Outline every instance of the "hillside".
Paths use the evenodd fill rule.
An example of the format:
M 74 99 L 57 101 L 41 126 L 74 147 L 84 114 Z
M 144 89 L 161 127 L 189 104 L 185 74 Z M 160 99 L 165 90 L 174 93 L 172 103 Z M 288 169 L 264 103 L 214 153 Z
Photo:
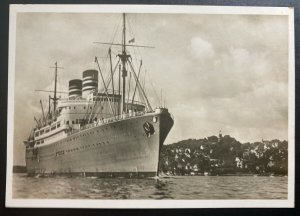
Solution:
M 219 137 L 215 136 L 211 136 L 203 139 L 189 139 L 168 145 L 164 145 L 162 148 L 159 167 L 160 172 L 171 175 L 188 175 L 186 174 L 197 175 L 208 174 L 213 175 L 236 174 L 281 175 L 287 175 L 288 165 L 288 141 L 273 140 L 242 144 L 234 138 L 228 135 L 223 136 L 219 134 Z

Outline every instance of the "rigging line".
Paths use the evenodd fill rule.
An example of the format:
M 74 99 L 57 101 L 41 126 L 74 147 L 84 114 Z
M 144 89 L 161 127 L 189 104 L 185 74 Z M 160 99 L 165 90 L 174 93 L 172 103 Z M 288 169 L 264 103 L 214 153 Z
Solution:
M 137 87 L 137 82 L 134 89 L 133 97 L 132 98 L 131 109 L 132 109 L 134 101 L 136 91 Z M 142 64 L 142 59 L 140 62 L 140 65 L 138 73 L 138 78 L 137 76 L 138 80 L 140 75 Z
M 98 104 L 99 109 L 97 110 L 99 111 L 100 108 L 100 114 L 102 114 L 102 107 L 101 103 L 101 99 L 99 96 L 99 106 Z M 96 114 L 97 120 L 98 118 L 98 116 L 99 112 L 98 112 Z
M 120 25 L 122 18 L 119 18 L 119 22 L 115 25 L 115 28 L 111 42 L 112 43 L 108 43 L 106 44 L 111 44 L 113 43 L 115 39 Z M 107 64 L 107 60 L 109 56 L 107 53 L 107 57 L 106 55 L 105 60 L 103 60 L 103 66 L 104 64 L 103 72 L 106 72 Z M 109 47 L 111 50 L 112 45 L 110 45 Z M 107 79 L 104 80 L 109 80 L 109 75 Z M 108 85 L 109 87 L 109 84 Z
M 44 111 L 42 100 L 40 100 L 40 103 L 42 111 L 43 122 L 45 126 L 46 120 L 45 116 Z
M 96 106 L 97 101 L 93 101 L 93 105 L 90 115 L 88 122 L 90 122 L 93 114 L 93 112 Z
M 36 121 L 38 129 L 40 127 L 40 123 L 38 119 L 34 116 L 34 120 Z
M 94 115 L 94 118 L 95 116 L 98 120 L 99 108 L 100 107 L 101 109 L 101 101 L 100 96 L 98 101 L 97 102 L 97 98 L 99 94 L 97 94 L 94 104 L 94 109 L 93 107 L 92 111 Z M 96 106 L 96 110 L 97 111 L 93 112 L 95 108 Z M 101 110 L 100 111 L 101 113 Z
M 106 74 L 107 73 L 105 73 L 107 69 L 108 60 L 109 56 L 107 52 L 106 56 L 102 59 L 103 68 L 103 72 Z
M 129 31 L 133 30 L 131 31 L 135 32 L 139 32 L 136 30 L 138 29 L 134 27 L 138 25 L 131 25 L 131 22 L 129 22 Z M 136 55 L 135 50 L 135 49 L 134 49 L 134 53 L 135 55 L 140 57 L 141 59 L 142 57 L 141 51 L 138 47 L 137 47 L 136 51 L 137 49 L 138 55 Z M 137 65 L 138 67 L 138 63 L 137 61 Z M 136 34 L 131 33 L 134 35 Z M 145 65 L 144 66 L 146 69 Z M 132 47 L 134 48 L 136 47 Z
M 108 90 L 109 88 L 109 87 L 111 80 L 111 72 L 109 72 L 105 73 L 106 77 L 105 78 L 105 82 L 107 86 Z M 108 70 L 105 66 L 105 68 L 104 72 L 108 71 L 107 70 L 111 71 L 110 62 L 110 56 L 108 51 L 108 58 L 109 60 L 106 66 L 109 68 Z M 107 66 L 108 65 L 110 66 Z
M 86 112 L 84 116 L 84 119 L 86 120 L 89 118 L 87 118 L 89 113 L 90 103 L 89 99 L 88 102 L 88 103 Z
M 111 42 L 112 43 L 113 43 L 115 39 L 120 25 L 122 18 L 119 18 L 119 22 L 117 22 L 117 25 L 116 23 L 113 35 Z M 104 71 L 103 69 L 104 73 L 106 70 L 106 64 L 108 56 L 108 55 L 105 57 L 106 61 L 102 59 L 104 67 Z M 111 45 L 108 47 L 110 48 L 113 46 Z
M 52 114 L 51 113 L 52 105 L 51 102 L 49 108 L 51 108 L 47 111 L 49 111 L 47 115 L 48 122 L 50 119 L 51 121 L 51 116 Z
M 129 75 L 129 79 L 128 84 L 129 82 L 128 87 L 128 91 L 127 100 L 127 104 L 126 107 L 128 111 L 129 96 L 130 92 L 131 82 L 132 72 L 130 72 Z
M 143 96 L 143 94 L 140 88 L 138 88 L 138 91 L 139 99 L 143 104 L 147 106 L 147 103 Z
M 128 29 L 131 34 L 131 37 L 134 37 L 135 33 L 134 35 L 134 32 L 137 32 L 133 30 L 130 20 L 128 20 Z M 137 56 L 139 55 L 137 55 L 136 54 L 136 49 L 139 51 L 138 47 L 132 47 L 133 49 L 134 55 Z M 137 64 L 134 66 L 138 67 L 139 66 L 138 59 L 134 59 L 137 61 L 135 63 Z M 143 58 L 140 56 L 143 56 L 139 53 L 140 54 L 139 57 L 139 58 Z
M 113 43 L 115 39 L 117 33 L 121 22 L 122 21 L 122 17 L 119 17 L 119 21 L 117 25 L 116 23 L 117 28 L 116 26 L 115 30 L 111 43 Z M 110 47 L 111 49 L 111 46 Z
M 145 74 L 143 78 L 143 82 L 142 86 L 144 90 L 146 89 L 145 84 L 145 80 L 147 72 L 147 70 L 145 70 L 144 74 Z
M 146 79 L 147 77 L 151 85 L 153 91 L 156 98 L 156 101 L 159 102 L 159 97 L 156 91 L 155 92 L 155 88 L 152 81 L 149 77 L 149 74 L 147 73 Z
M 108 75 L 107 79 L 106 80 L 107 86 L 109 86 L 111 81 L 112 81 L 111 78 L 112 77 Z M 118 60 L 117 64 L 116 64 L 114 69 L 112 70 L 114 71 L 113 74 L 114 76 L 114 73 L 118 64 L 120 61 L 119 57 Z M 109 57 L 109 54 L 108 55 Z M 117 56 L 116 55 L 116 57 L 117 57 Z
M 108 52 L 104 58 L 102 58 L 103 70 L 104 74 L 107 70 L 108 65 L 107 67 L 108 64 L 109 54 Z M 112 42 L 114 41 L 118 27 L 117 27 L 113 37 Z M 112 46 L 110 44 L 109 48 L 110 50 Z M 109 79 L 109 75 L 107 79 L 106 77 L 105 80 L 108 80 Z M 107 86 L 109 86 L 108 84 Z
M 89 122 L 90 118 L 89 120 L 89 115 L 92 113 L 91 107 L 93 109 L 92 107 L 94 102 L 90 99 L 89 100 L 87 110 L 85 118 L 87 121 L 87 123 L 91 123 Z M 91 113 L 90 112 L 91 109 Z
M 138 86 L 142 92 L 143 96 L 146 101 L 146 104 L 149 110 L 152 111 L 153 111 L 151 106 L 146 95 L 145 94 L 145 93 L 141 87 L 141 85 L 138 79 L 137 80 L 137 76 L 132 65 L 131 61 L 129 59 L 128 61 L 134 76 L 135 81 L 137 82 Z
M 109 49 L 110 64 L 111 79 L 112 83 L 112 93 L 113 91 L 112 95 L 113 99 L 113 104 L 114 102 L 114 93 L 115 95 L 114 88 L 114 81 L 113 77 L 114 79 L 113 74 L 112 62 L 111 55 L 111 49 Z
M 105 92 L 109 103 L 110 107 L 111 110 L 113 115 L 114 115 L 114 111 L 111 104 L 107 90 L 107 88 L 102 74 L 99 63 L 97 57 L 95 57 L 95 60 L 97 63 L 101 77 L 102 78 L 103 84 L 105 88 Z
M 29 132 L 28 142 L 30 138 L 32 133 L 33 133 L 34 126 L 31 126 L 30 133 Z M 28 134 L 28 133 L 27 132 L 27 134 Z
M 147 96 L 147 94 L 146 90 L 143 85 L 146 83 L 144 81 L 144 84 L 141 83 L 142 87 L 142 88 L 144 91 Z M 142 81 L 142 76 L 140 76 L 139 78 L 140 82 L 143 82 Z M 141 99 L 141 94 L 139 91 L 139 96 Z M 142 75 L 142 71 L 141 74 Z
M 143 96 L 143 94 L 139 88 L 138 89 L 139 97 L 140 101 L 144 101 L 142 102 L 146 104 L 146 102 L 143 97 L 142 94 Z M 140 51 L 139 50 L 137 47 L 135 50 L 135 47 L 133 47 L 133 51 L 135 56 L 138 56 L 136 54 L 136 50 Z M 138 60 L 137 58 L 133 58 L 135 59 L 135 62 L 137 65 L 138 68 Z M 131 108 L 133 106 L 133 102 L 135 101 L 132 101 L 132 103 Z M 139 68 L 139 72 L 140 74 L 140 70 L 141 68 Z M 138 76 L 138 81 L 139 79 L 139 74 Z M 141 67 L 141 65 L 139 66 L 140 67 Z M 140 61 L 142 61 L 141 59 Z
M 61 94 L 64 92 L 68 92 L 66 91 L 65 90 L 62 85 L 62 78 L 61 77 L 62 73 L 57 73 L 57 93 L 59 93 L 61 97 Z M 61 91 L 58 91 L 59 90 Z
M 131 37 L 135 36 L 134 35 L 131 28 L 131 22 L 129 18 L 127 18 L 127 21 L 126 19 L 128 26 L 127 24 L 129 36 Z
M 141 53 L 140 49 L 137 47 L 133 47 L 133 51 L 135 56 L 139 56 L 140 57 L 142 56 Z M 144 78 L 144 82 L 143 87 L 142 87 L 145 92 L 146 95 L 145 83 L 146 73 L 146 72 L 145 73 Z M 135 61 L 138 66 L 138 60 L 139 59 L 135 58 Z M 130 31 L 132 27 L 129 22 L 129 29 Z M 145 71 L 146 71 L 148 70 L 147 69 L 145 65 L 144 64 Z M 137 51 L 139 55 L 136 54 L 136 50 Z M 157 94 L 156 91 L 155 94 Z M 142 99 L 141 97 L 139 98 Z M 140 91 L 138 92 L 140 93 Z M 142 95 L 138 95 L 140 96 Z
M 136 66 L 137 68 L 139 64 L 138 65 L 138 60 L 139 59 L 135 58 L 134 57 Z M 139 49 L 137 47 L 135 50 L 134 46 L 133 49 L 134 56 L 137 56 L 136 53 L 136 49 Z
M 90 123 L 91 118 L 93 111 L 93 107 L 95 106 L 92 106 L 92 109 L 90 113 L 89 114 L 88 123 Z M 94 103 L 94 102 L 93 101 L 93 103 Z
M 120 57 L 118 60 L 118 61 L 113 70 L 113 77 L 115 73 L 116 72 L 116 68 L 117 68 L 120 61 Z M 108 84 L 106 85 L 109 85 L 111 81 L 111 79 L 107 82 Z
M 145 94 L 147 94 L 146 89 L 144 89 Z
M 127 27 L 129 34 L 130 38 L 134 38 L 134 35 L 131 28 L 131 24 L 129 20 L 127 18 L 128 25 L 128 29 Z M 135 56 L 136 56 L 135 49 L 134 45 L 132 48 L 132 49 Z M 135 66 L 137 66 L 136 64 Z
M 140 89 L 141 88 L 137 88 L 138 96 L 139 99 L 137 101 L 142 103 L 145 104 L 146 104 L 146 102 Z
M 121 92 L 120 94 L 121 89 L 120 91 L 121 85 L 121 66 L 120 64 L 116 64 L 120 67 L 117 68 L 119 68 L 118 73 L 118 96 L 120 96 Z M 120 109 L 121 107 L 120 99 L 118 99 L 117 107 L 118 111 L 118 115 L 120 115 L 121 111 Z
M 119 53 L 114 51 L 115 50 L 111 50 L 112 53 L 115 57 L 116 60 L 117 56 Z

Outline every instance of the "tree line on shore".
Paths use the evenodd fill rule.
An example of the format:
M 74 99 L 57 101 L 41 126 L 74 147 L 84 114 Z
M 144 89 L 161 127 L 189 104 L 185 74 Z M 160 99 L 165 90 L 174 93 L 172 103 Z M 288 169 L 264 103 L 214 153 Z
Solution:
M 219 133 L 219 137 L 215 136 L 211 136 L 203 139 L 190 139 L 167 145 L 163 145 L 161 151 L 159 167 L 159 172 L 169 175 L 216 175 L 245 174 L 270 175 L 288 175 L 288 141 L 281 141 L 277 139 L 273 140 L 263 140 L 259 142 L 249 143 L 241 143 L 234 138 L 228 135 L 223 136 Z

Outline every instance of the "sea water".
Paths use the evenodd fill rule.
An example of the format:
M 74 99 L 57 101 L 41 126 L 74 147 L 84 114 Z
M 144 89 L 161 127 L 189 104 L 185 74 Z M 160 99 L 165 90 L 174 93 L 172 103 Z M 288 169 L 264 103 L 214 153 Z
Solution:
M 13 174 L 13 198 L 48 199 L 201 199 L 287 199 L 288 185 L 287 183 L 288 179 L 286 176 L 281 177 L 257 176 L 172 176 L 156 178 L 142 179 L 108 178 L 84 177 L 29 177 L 25 174 Z

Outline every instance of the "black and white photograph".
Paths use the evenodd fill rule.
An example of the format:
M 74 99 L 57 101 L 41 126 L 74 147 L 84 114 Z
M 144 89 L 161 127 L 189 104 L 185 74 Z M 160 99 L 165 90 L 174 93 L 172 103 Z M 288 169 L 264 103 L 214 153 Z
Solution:
M 294 15 L 293 8 L 277 7 L 168 6 L 105 5 L 10 5 L 9 44 L 8 102 L 6 207 L 110 208 L 173 208 L 260 207 L 294 207 L 295 92 Z

